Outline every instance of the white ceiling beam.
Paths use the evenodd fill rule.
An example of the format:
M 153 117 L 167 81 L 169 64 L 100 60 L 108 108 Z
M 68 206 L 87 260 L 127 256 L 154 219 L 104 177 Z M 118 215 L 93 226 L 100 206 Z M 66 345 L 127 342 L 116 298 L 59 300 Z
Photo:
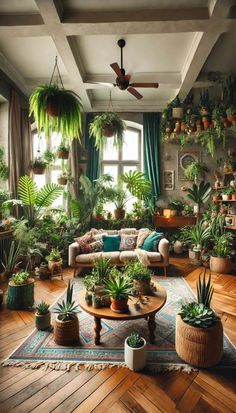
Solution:
M 53 0 L 35 0 L 37 6 L 44 21 L 45 25 L 49 32 L 67 71 L 70 78 L 73 79 L 73 90 L 81 97 L 85 111 L 91 109 L 91 102 L 88 94 L 86 90 L 83 86 L 83 76 L 79 69 L 79 58 L 72 49 L 73 45 L 64 32 L 61 23 L 61 16 L 62 8 L 61 3 L 57 1 L 55 4 Z
M 158 112 L 163 110 L 166 106 L 168 102 L 167 101 L 147 100 L 138 100 L 140 101 L 133 99 L 135 100 L 112 100 L 112 106 L 114 110 L 114 111 L 119 112 Z M 102 111 L 107 111 L 109 102 L 106 100 L 100 101 L 94 100 L 92 106 L 92 110 L 97 112 Z

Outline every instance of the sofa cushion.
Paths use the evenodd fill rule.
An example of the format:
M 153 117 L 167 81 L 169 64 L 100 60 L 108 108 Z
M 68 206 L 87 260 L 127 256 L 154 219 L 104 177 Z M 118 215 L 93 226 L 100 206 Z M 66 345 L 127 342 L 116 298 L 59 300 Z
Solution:
M 84 235 L 75 239 L 75 240 L 78 244 L 80 248 L 80 252 L 83 254 L 89 253 L 91 252 L 90 245 L 89 245 L 93 240 L 93 236 L 91 232 L 89 232 Z
M 138 235 L 132 235 L 122 234 L 121 237 L 120 247 L 120 251 L 124 251 L 133 250 L 136 248 L 137 236 Z
M 147 251 L 147 256 L 150 262 L 158 262 L 162 260 L 162 258 L 161 254 L 157 252 L 153 252 Z
M 137 243 L 136 247 L 139 248 L 141 248 L 143 244 L 143 243 L 148 236 L 151 232 L 148 228 L 144 228 L 140 229 L 138 234 Z
M 101 254 L 103 258 L 107 258 L 110 259 L 111 264 L 121 263 L 120 262 L 120 252 L 118 251 L 112 251 L 110 252 L 101 252 Z
M 147 251 L 153 251 L 151 252 L 157 251 L 157 249 L 159 242 L 163 237 L 163 233 L 158 233 L 155 231 L 153 231 L 145 240 L 141 248 Z
M 127 250 L 128 251 L 121 251 L 120 254 L 120 261 L 124 263 L 125 261 L 132 260 L 132 261 L 137 259 L 137 253 L 136 255 L 135 251 L 131 251 Z
M 97 252 L 98 252 L 102 251 L 103 247 L 103 243 L 102 239 L 95 241 L 90 243 L 89 245 L 90 249 L 90 253 Z
M 137 232 L 136 228 L 123 228 L 120 230 L 120 234 L 123 235 L 123 234 L 125 235 L 138 234 L 138 230 Z
M 103 250 L 104 252 L 119 251 L 120 244 L 121 238 L 119 235 L 103 235 L 102 239 L 103 241 Z
M 77 255 L 75 260 L 77 263 L 86 264 L 93 264 L 93 261 L 101 256 L 101 252 L 95 252 L 93 253 L 85 254 L 81 254 Z

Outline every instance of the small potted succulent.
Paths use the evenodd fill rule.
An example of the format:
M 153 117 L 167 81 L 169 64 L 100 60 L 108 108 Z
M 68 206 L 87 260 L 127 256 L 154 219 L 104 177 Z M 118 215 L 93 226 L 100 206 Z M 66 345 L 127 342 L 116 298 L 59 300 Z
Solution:
M 222 324 L 219 318 L 210 307 L 210 305 L 213 293 L 213 288 L 211 284 L 211 277 L 206 281 L 206 268 L 202 279 L 200 273 L 197 285 L 197 301 L 186 303 L 182 303 L 180 311 L 176 318 L 176 338 L 175 336 L 176 350 L 178 356 L 186 362 L 196 367 L 201 367 L 205 368 L 215 366 L 220 360 L 223 354 L 223 329 Z
M 147 295 L 152 293 L 151 286 L 151 278 L 152 274 L 151 270 L 139 261 L 131 261 L 126 263 L 125 267 L 124 276 L 133 281 L 133 287 L 136 293 L 139 294 Z
M 132 332 L 125 340 L 125 363 L 129 369 L 133 370 L 134 371 L 138 371 L 142 370 L 145 366 L 146 362 L 146 340 L 137 333 L 136 332 Z
M 55 265 L 59 265 L 58 266 L 62 264 L 62 260 L 60 251 L 56 248 L 53 248 L 50 253 L 46 258 L 46 259 L 48 262 L 48 267 L 51 272 L 55 266 Z
M 54 323 L 54 333 L 53 337 L 55 342 L 60 345 L 66 346 L 74 344 L 79 341 L 79 321 L 76 313 L 79 312 L 78 307 L 72 299 L 73 293 L 73 286 L 69 280 L 68 286 L 67 288 L 66 299 L 59 303 L 54 312 L 58 315 Z
M 7 299 L 7 307 L 14 310 L 28 310 L 32 308 L 34 304 L 34 279 L 30 278 L 30 274 L 26 271 L 20 271 L 12 276 L 12 277 L 8 284 Z
M 228 201 L 231 197 L 232 191 L 233 193 L 233 188 L 227 187 L 228 188 L 224 188 L 221 190 L 222 200 L 224 201 Z
M 57 158 L 61 159 L 65 159 L 64 160 L 69 158 L 69 147 L 63 142 L 62 142 L 57 149 L 56 155 L 57 153 Z
M 111 298 L 111 307 L 112 311 L 120 313 L 127 312 L 128 310 L 128 298 L 132 295 L 132 291 L 133 285 L 131 281 L 126 278 L 122 275 L 117 268 L 112 268 L 111 273 L 110 271 L 110 276 L 106 283 L 106 292 Z
M 42 300 L 36 307 L 35 320 L 35 324 L 37 329 L 40 330 L 45 330 L 50 328 L 51 322 L 51 315 L 49 309 L 49 304 L 48 304 Z

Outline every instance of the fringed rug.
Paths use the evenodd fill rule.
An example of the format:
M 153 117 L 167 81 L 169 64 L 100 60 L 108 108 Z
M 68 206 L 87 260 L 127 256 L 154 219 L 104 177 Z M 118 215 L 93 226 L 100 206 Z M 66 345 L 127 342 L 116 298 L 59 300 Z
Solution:
M 148 338 L 148 333 L 147 322 L 143 319 L 120 322 L 122 321 L 102 320 L 101 345 L 97 347 L 94 343 L 93 318 L 82 310 L 79 314 L 80 336 L 80 342 L 77 346 L 69 347 L 64 347 L 54 344 L 52 331 L 40 331 L 34 330 L 14 352 L 3 363 L 3 365 L 23 366 L 25 368 L 46 368 L 62 370 L 78 369 L 83 366 L 89 369 L 100 369 L 115 366 L 124 367 L 124 340 L 131 331 L 138 331 L 143 337 Z M 159 277 L 155 277 L 155 280 L 167 290 L 167 300 L 166 304 L 161 311 L 156 314 L 156 328 L 155 332 L 156 338 L 154 345 L 148 344 L 147 355 L 147 368 L 154 371 L 169 370 L 183 370 L 189 372 L 195 369 L 180 360 L 175 350 L 175 317 L 179 310 L 181 299 L 190 300 L 195 297 L 189 287 L 183 278 Z M 217 367 L 236 368 L 236 349 L 225 334 L 224 339 L 224 355 L 221 362 Z M 81 279 L 74 280 L 74 299 L 78 294 L 79 290 L 84 287 Z M 58 300 L 62 301 L 63 296 Z

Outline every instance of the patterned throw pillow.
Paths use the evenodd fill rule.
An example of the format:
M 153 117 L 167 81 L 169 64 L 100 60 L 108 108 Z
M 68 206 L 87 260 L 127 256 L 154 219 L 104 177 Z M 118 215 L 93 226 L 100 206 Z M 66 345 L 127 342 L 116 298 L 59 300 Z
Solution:
M 103 247 L 103 242 L 101 238 L 100 240 L 99 240 L 92 242 L 89 244 L 90 252 L 98 252 L 102 251 Z
M 122 234 L 121 237 L 120 247 L 120 251 L 125 251 L 134 250 L 136 248 L 136 244 L 138 235 L 130 235 Z
M 93 240 L 93 235 L 89 232 L 84 235 L 75 239 L 75 240 L 78 244 L 80 248 L 80 252 L 86 254 L 91 252 L 90 244 Z

